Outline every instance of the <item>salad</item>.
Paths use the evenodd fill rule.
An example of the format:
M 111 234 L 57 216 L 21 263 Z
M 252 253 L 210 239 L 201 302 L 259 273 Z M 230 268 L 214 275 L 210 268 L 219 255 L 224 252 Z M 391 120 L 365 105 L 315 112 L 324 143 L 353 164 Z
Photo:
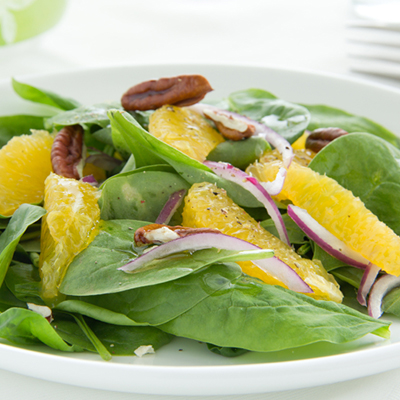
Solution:
M 156 351 L 177 336 L 204 342 L 207 349 L 223 356 L 238 356 L 248 351 L 267 352 L 293 348 L 318 342 L 345 343 L 372 334 L 388 340 L 390 323 L 380 318 L 383 313 L 399 317 L 400 223 L 398 208 L 400 142 L 396 135 L 373 121 L 328 106 L 293 104 L 259 88 L 237 91 L 218 102 L 206 102 L 211 86 L 203 76 L 187 75 L 139 83 L 123 94 L 120 102 L 83 105 L 71 99 L 13 80 L 14 91 L 24 99 L 52 107 L 51 115 L 13 115 L 0 118 L 0 337 L 16 344 L 43 344 L 65 352 L 93 351 L 107 361 L 114 355 L 142 355 Z

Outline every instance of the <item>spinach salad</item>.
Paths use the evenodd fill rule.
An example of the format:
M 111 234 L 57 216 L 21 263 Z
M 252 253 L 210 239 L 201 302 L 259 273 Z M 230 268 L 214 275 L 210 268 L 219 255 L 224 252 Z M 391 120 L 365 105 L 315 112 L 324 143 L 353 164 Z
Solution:
M 93 237 L 86 247 L 68 261 L 68 268 L 58 288 L 60 295 L 53 303 L 43 297 L 40 253 L 46 207 L 42 202 L 22 203 L 11 215 L 0 215 L 0 337 L 13 343 L 26 345 L 42 343 L 60 351 L 72 352 L 91 351 L 108 360 L 114 355 L 142 355 L 166 345 L 176 336 L 205 342 L 205 349 L 224 356 L 239 356 L 247 351 L 268 352 L 298 347 L 318 342 L 345 343 L 372 334 L 388 339 L 390 322 L 369 316 L 368 309 L 357 303 L 357 293 L 366 281 L 368 268 L 358 268 L 330 254 L 318 240 L 306 234 L 289 214 L 291 201 L 279 201 L 273 196 L 269 206 L 277 210 L 292 250 L 306 260 L 317 261 L 344 295 L 343 302 L 320 299 L 288 289 L 288 285 L 269 284 L 244 272 L 241 263 L 252 260 L 266 265 L 276 259 L 273 252 L 254 246 L 240 248 L 239 240 L 228 247 L 219 247 L 219 241 L 195 248 L 190 245 L 154 258 L 151 253 L 166 246 L 174 248 L 175 240 L 184 243 L 190 236 L 177 238 L 162 244 L 156 241 L 138 244 L 135 240 L 135 233 L 144 231 L 168 211 L 168 219 L 161 218 L 161 224 L 171 227 L 182 226 L 184 202 L 176 201 L 173 209 L 167 208 L 178 192 L 182 201 L 194 185 L 214 184 L 255 220 L 262 229 L 279 237 L 279 226 L 257 194 L 265 190 L 243 172 L 272 147 L 264 137 L 255 135 L 241 140 L 223 140 L 208 153 L 206 163 L 196 160 L 149 133 L 154 110 L 125 110 L 120 102 L 83 105 L 74 100 L 13 80 L 13 88 L 21 98 L 54 108 L 52 115 L 13 115 L 0 117 L 0 145 L 4 149 L 12 139 L 44 130 L 54 136 L 65 127 L 81 125 L 87 161 L 102 171 L 101 182 L 93 181 L 97 188 L 100 217 Z M 322 128 L 337 127 L 349 133 L 332 141 L 315 155 L 307 167 L 316 173 L 331 178 L 362 201 L 366 207 L 396 234 L 400 236 L 400 142 L 397 136 L 373 121 L 328 106 L 293 104 L 261 89 L 249 89 L 236 92 L 209 107 L 243 117 L 257 126 L 262 124 L 292 145 L 310 132 Z M 369 287 L 390 275 L 393 279 L 381 294 L 379 307 L 390 317 L 400 317 L 400 289 L 394 276 L 379 267 Z M 240 179 L 231 179 L 213 167 L 221 162 L 233 169 Z M 242 184 L 240 180 L 254 183 L 257 193 Z M 205 235 L 219 238 L 223 234 L 205 230 Z M 146 256 L 149 260 L 141 265 L 134 262 Z M 127 265 L 140 265 L 130 271 L 123 270 Z M 0 177 L 1 190 L 7 190 Z M 207 121 L 215 129 L 219 124 Z

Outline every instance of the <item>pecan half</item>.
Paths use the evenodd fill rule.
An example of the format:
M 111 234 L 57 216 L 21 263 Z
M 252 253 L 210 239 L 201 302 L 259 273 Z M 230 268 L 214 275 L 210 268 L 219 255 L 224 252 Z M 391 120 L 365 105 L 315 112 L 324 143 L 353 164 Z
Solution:
M 323 148 L 335 139 L 344 135 L 348 134 L 348 132 L 340 128 L 334 127 L 329 127 L 327 128 L 320 128 L 315 130 L 307 137 L 305 147 L 317 153 Z
M 210 109 L 210 110 L 205 109 L 203 113 L 204 113 L 205 117 L 213 121 L 221 135 L 230 140 L 235 141 L 239 141 L 250 137 L 254 134 L 255 130 L 254 126 L 243 121 L 235 118 L 231 115 L 226 115 L 225 113 Z
M 206 78 L 200 75 L 182 75 L 177 77 L 167 78 L 162 78 L 158 80 L 152 80 L 141 83 L 130 88 L 121 98 L 121 102 L 124 109 L 130 111 L 140 111 L 153 110 L 165 105 L 188 106 L 196 103 L 203 99 L 206 94 L 213 90 Z
M 59 131 L 54 140 L 51 151 L 51 160 L 54 172 L 59 175 L 69 178 L 80 179 L 80 175 L 77 167 L 82 158 L 83 142 L 83 128 L 79 125 L 75 125 L 71 126 L 66 126 Z
M 152 244 L 157 243 L 155 244 L 165 243 L 178 238 L 187 236 L 193 234 L 203 232 L 209 232 L 220 233 L 220 231 L 216 229 L 208 228 L 193 228 L 178 226 L 171 226 L 159 224 L 151 224 L 140 228 L 135 232 L 134 239 L 137 246 Z

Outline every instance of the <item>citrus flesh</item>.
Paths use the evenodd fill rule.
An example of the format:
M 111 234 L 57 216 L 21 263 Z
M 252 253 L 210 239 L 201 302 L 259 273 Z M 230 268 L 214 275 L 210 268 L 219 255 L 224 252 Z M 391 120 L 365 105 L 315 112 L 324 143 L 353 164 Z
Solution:
M 151 115 L 149 125 L 149 132 L 154 136 L 173 147 L 179 150 L 190 157 L 202 162 L 206 159 L 207 155 L 220 143 L 225 140 L 201 115 L 191 110 L 174 106 L 167 105 L 158 109 Z
M 308 166 L 316 154 L 312 151 L 304 148 L 305 149 L 294 149 L 293 152 L 294 156 L 293 161 L 299 164 L 304 166 Z M 276 160 L 282 161 L 282 156 L 277 149 L 269 150 L 265 152 L 260 158 L 259 163 L 268 163 L 274 161 L 278 161 Z
M 368 260 L 388 273 L 398 276 L 400 272 L 400 238 L 371 212 L 367 209 L 362 201 L 340 185 L 334 180 L 325 175 L 321 175 L 308 168 L 293 162 L 288 170 L 287 175 L 282 191 L 275 199 L 279 201 L 289 200 L 295 205 L 308 211 L 311 216 L 330 232 Z M 283 164 L 279 161 L 271 162 L 257 162 L 251 165 L 246 169 L 247 173 L 264 182 L 273 180 L 278 170 Z
M 46 131 L 35 131 L 30 135 L 23 135 L 14 137 L 4 146 L 0 150 L 0 215 L 11 216 L 20 205 L 24 203 L 28 203 L 32 204 L 39 203 L 43 200 L 44 192 L 44 182 L 48 175 L 52 172 L 51 157 L 51 147 L 53 143 L 53 136 Z
M 269 232 L 262 228 L 259 223 L 233 202 L 227 195 L 225 191 L 210 183 L 200 183 L 192 186 L 185 199 L 183 214 L 183 226 L 199 228 L 215 228 L 228 235 L 236 237 L 254 244 L 265 249 L 273 249 L 277 257 L 294 269 L 314 292 L 309 295 L 317 299 L 330 300 L 341 302 L 343 296 L 338 285 L 332 276 L 326 272 L 323 266 L 308 259 L 304 259 L 291 248 Z M 248 275 L 256 277 L 267 283 L 286 287 L 281 281 L 260 269 L 251 262 L 240 262 L 243 272 Z
M 97 233 L 97 227 L 100 217 L 100 210 L 97 202 L 100 192 L 90 184 L 67 178 L 51 173 L 45 182 L 45 194 L 44 207 L 47 212 L 42 221 L 41 244 L 41 252 L 39 260 L 39 265 L 42 282 L 42 298 L 50 305 L 56 304 L 61 298 L 58 291 L 60 285 L 69 265 L 74 257 L 90 244 Z

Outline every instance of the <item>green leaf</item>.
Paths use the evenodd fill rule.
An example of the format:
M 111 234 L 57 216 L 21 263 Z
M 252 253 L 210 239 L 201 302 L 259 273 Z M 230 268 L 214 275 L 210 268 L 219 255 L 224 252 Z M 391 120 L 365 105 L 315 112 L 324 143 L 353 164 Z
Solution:
M 340 184 L 362 200 L 367 208 L 371 211 L 383 222 L 400 235 L 400 203 L 398 199 L 400 195 L 400 151 L 385 140 L 367 133 L 355 133 L 343 136 L 333 141 L 315 156 L 309 167 L 320 174 L 325 174 L 334 179 Z M 356 157 L 353 150 L 357 151 Z
M 67 352 L 81 351 L 82 349 L 79 347 L 69 345 L 63 341 L 50 324 L 44 317 L 30 310 L 22 308 L 11 308 L 0 314 L 0 337 L 8 340 L 13 343 L 27 345 L 37 344 L 41 342 L 55 349 Z
M 230 285 L 232 281 L 242 275 L 240 267 L 236 264 L 214 264 L 208 267 L 203 268 L 181 278 L 156 285 L 129 290 L 117 293 L 93 296 L 71 297 L 57 305 L 57 309 L 81 314 L 100 321 L 116 325 L 136 326 L 141 325 L 157 325 L 165 323 L 187 311 L 204 299 L 220 289 Z
M 252 137 L 241 141 L 235 141 L 227 140 L 217 145 L 207 156 L 207 160 L 226 162 L 240 169 L 245 170 L 248 165 L 260 158 L 265 151 L 271 149 L 270 145 L 263 138 L 257 137 Z
M 245 349 L 244 349 L 225 347 L 218 346 L 208 343 L 207 342 L 207 346 L 210 351 L 216 354 L 221 355 L 225 357 L 236 357 L 245 353 L 249 351 Z
M 386 295 L 383 300 L 382 305 L 382 309 L 385 313 L 389 313 L 398 316 L 396 317 L 400 317 L 400 288 L 398 287 L 396 288 L 395 288 Z
M 18 299 L 24 302 L 28 302 L 40 305 L 46 305 L 40 297 L 40 290 L 41 288 L 39 270 L 32 265 L 20 262 L 12 261 L 9 267 L 5 278 L 5 282 L 7 286 Z
M 336 343 L 345 343 L 360 338 L 369 333 L 385 338 L 389 337 L 389 323 L 371 318 L 343 305 L 328 301 L 317 301 L 307 296 L 293 292 L 278 286 L 267 285 L 255 279 L 240 277 L 236 282 L 206 298 L 188 311 L 173 320 L 158 327 L 169 333 L 213 344 L 217 346 L 239 348 L 263 352 L 274 351 L 302 346 L 321 341 Z
M 12 85 L 15 92 L 21 97 L 26 100 L 38 103 L 47 105 L 63 110 L 70 110 L 80 106 L 78 102 L 72 99 L 62 97 L 52 92 L 40 89 L 30 85 L 19 82 L 13 78 L 12 81 Z
M 108 179 L 102 186 L 101 196 L 99 202 L 101 213 L 101 219 L 105 220 L 118 219 L 127 219 L 156 222 L 155 221 L 172 193 L 182 189 L 188 190 L 191 186 L 183 179 L 168 165 L 156 166 L 145 167 L 129 172 L 116 175 Z
M 93 124 L 105 128 L 110 124 L 110 122 L 107 114 L 109 110 L 121 107 L 116 103 L 102 103 L 89 106 L 82 106 L 58 114 L 50 118 L 45 121 L 45 125 L 49 130 L 53 127 L 68 126 L 77 124 L 84 125 L 89 125 Z
M 270 93 L 259 89 L 249 89 L 242 91 L 234 92 L 229 96 L 228 101 L 231 109 L 237 113 L 245 115 L 254 120 L 260 121 L 281 135 L 291 143 L 297 139 L 308 126 L 310 119 L 310 113 L 305 107 L 279 99 Z
M 316 244 L 313 241 L 313 260 L 317 260 L 321 262 L 325 269 L 329 272 L 337 268 L 343 267 L 348 265 L 342 261 L 341 261 L 327 253 Z
M 4 283 L 0 288 L 0 313 L 3 312 L 12 307 L 17 307 L 26 308 L 26 303 L 19 300 L 18 300 L 8 288 Z
M 0 287 L 3 282 L 5 276 L 9 265 L 17 245 L 21 237 L 29 226 L 40 219 L 46 212 L 42 207 L 26 204 L 22 204 L 15 212 L 5 230 L 0 237 Z
M 183 153 L 146 132 L 129 113 L 116 111 L 110 111 L 109 114 L 114 138 L 114 131 L 119 133 L 124 140 L 126 148 L 130 150 L 134 156 L 138 167 L 145 165 L 160 164 L 165 162 L 172 166 L 181 176 L 184 179 L 191 184 L 201 182 L 211 182 L 226 190 L 229 196 L 236 204 L 243 205 L 247 207 L 262 207 L 261 203 L 250 193 L 235 183 L 229 181 L 216 175 L 207 167 L 203 164 L 191 158 Z
M 31 129 L 37 130 L 44 129 L 44 117 L 40 116 L 26 115 L 13 115 L 11 116 L 4 116 L 0 117 L 0 148 L 6 144 L 13 137 L 31 133 Z
M 343 281 L 348 283 L 352 286 L 358 289 L 360 285 L 364 272 L 364 270 L 349 266 L 345 266 L 347 267 L 342 267 L 334 269 L 334 270 L 330 272 L 337 278 L 341 279 Z
M 104 345 L 111 355 L 120 356 L 133 356 L 138 347 L 151 345 L 155 351 L 172 340 L 172 336 L 154 327 L 146 327 L 118 326 L 88 319 L 87 324 L 97 337 Z M 73 319 L 68 315 L 55 312 L 55 320 L 51 323 L 57 332 L 66 342 L 93 352 L 97 352 L 91 342 Z
M 103 360 L 108 361 L 112 358 L 111 355 L 104 345 L 97 337 L 87 324 L 84 319 L 81 315 L 72 315 L 75 320 L 77 324 L 81 329 L 92 344 L 96 350 Z
M 292 219 L 287 214 L 283 214 L 282 217 L 288 233 L 290 243 L 295 244 L 303 244 L 309 241 L 304 233 Z M 260 223 L 262 227 L 277 237 L 279 237 L 279 235 L 274 222 L 272 219 L 267 219 Z
M 60 292 L 72 296 L 84 296 L 109 293 L 115 293 L 135 288 L 154 285 L 180 278 L 208 265 L 222 261 L 247 260 L 265 258 L 271 255 L 269 251 L 257 252 L 248 252 L 229 250 L 221 250 L 213 248 L 191 252 L 183 252 L 150 262 L 144 267 L 128 273 L 117 269 L 137 257 L 132 248 L 135 230 L 147 224 L 146 222 L 123 220 L 115 220 L 111 221 L 103 221 L 100 226 L 100 231 L 92 243 L 75 258 L 70 265 L 60 288 Z
M 380 137 L 398 148 L 400 144 L 400 139 L 394 134 L 382 126 L 369 119 L 360 116 L 354 115 L 339 109 L 323 105 L 303 105 L 311 112 L 311 120 L 307 130 L 312 131 L 319 128 L 326 127 L 338 127 L 350 133 L 359 132 L 366 132 Z

